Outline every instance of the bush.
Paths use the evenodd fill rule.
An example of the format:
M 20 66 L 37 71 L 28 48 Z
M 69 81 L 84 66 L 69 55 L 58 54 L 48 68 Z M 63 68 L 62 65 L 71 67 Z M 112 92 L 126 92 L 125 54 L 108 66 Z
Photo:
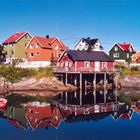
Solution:
M 15 68 L 17 67 L 11 66 L 1 66 L 0 69 L 0 77 L 4 77 L 5 78 L 12 83 L 14 83 L 20 81 L 22 78 L 27 77 L 34 77 L 40 79 L 38 78 L 51 77 L 53 76 L 53 73 L 52 68 L 41 68 L 37 70 L 33 69 Z
M 49 68 L 39 68 L 39 69 L 36 73 L 34 77 L 38 79 L 46 77 L 50 77 L 54 76 L 53 71 L 51 67 L 47 67 Z
M 131 67 L 131 71 L 139 71 L 139 67 Z
M 35 71 L 30 69 L 27 69 L 17 68 L 13 66 L 1 66 L 0 69 L 0 77 L 3 77 L 12 83 L 20 81 L 23 77 L 30 77 L 34 75 L 35 73 Z

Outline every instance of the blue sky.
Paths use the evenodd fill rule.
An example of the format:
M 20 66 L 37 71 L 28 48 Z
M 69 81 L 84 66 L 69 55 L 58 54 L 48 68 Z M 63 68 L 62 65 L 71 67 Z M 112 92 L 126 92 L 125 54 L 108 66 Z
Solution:
M 69 48 L 73 49 L 75 44 L 83 37 L 99 38 L 106 52 L 108 51 L 115 42 L 121 42 L 132 43 L 138 52 L 140 49 L 140 0 L 0 0 L 0 42 L 4 41 L 8 37 L 12 34 L 18 31 L 29 31 L 33 35 L 44 36 L 48 33 L 51 37 L 56 36 L 62 40 Z

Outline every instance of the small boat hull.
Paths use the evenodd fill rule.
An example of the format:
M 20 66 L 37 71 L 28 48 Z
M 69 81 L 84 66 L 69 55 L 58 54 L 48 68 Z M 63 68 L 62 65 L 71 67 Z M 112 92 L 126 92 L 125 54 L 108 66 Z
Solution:
M 3 98 L 0 98 L 0 109 L 5 108 L 7 104 L 7 100 Z

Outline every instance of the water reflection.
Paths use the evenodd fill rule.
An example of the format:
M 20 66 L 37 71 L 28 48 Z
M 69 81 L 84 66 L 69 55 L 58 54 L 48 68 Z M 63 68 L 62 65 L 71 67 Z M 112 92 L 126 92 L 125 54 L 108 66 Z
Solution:
M 26 130 L 30 128 L 33 130 L 39 129 L 40 128 L 44 128 L 48 129 L 50 127 L 57 129 L 61 123 L 63 121 L 67 123 L 83 121 L 97 121 L 105 118 L 111 115 L 112 119 L 131 119 L 133 111 L 130 109 L 130 105 L 125 103 L 121 102 L 118 101 L 117 93 L 116 91 L 106 90 L 100 91 L 80 90 L 76 90 L 78 91 L 67 93 L 68 92 L 63 92 L 56 96 L 53 103 L 39 102 L 38 101 L 34 102 L 20 103 L 20 105 L 16 106 L 12 105 L 8 105 L 6 109 L 0 110 L 0 117 L 13 125 L 18 128 L 22 128 Z

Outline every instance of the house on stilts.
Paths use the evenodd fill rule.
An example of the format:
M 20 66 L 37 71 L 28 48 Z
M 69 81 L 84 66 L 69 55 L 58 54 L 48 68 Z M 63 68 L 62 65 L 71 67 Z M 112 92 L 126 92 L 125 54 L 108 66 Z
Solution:
M 103 47 L 99 44 L 99 41 L 94 43 L 96 43 L 96 50 L 94 49 L 88 49 L 89 47 L 91 48 L 95 48 L 94 44 L 93 44 L 89 41 L 90 44 L 87 45 L 88 41 L 85 45 L 86 49 L 79 49 L 78 48 L 79 45 L 77 43 L 76 50 L 68 50 L 63 53 L 58 61 L 58 65 L 55 69 L 54 72 L 59 78 L 59 80 L 63 81 L 65 84 L 70 83 L 80 87 L 81 88 L 89 84 L 94 86 L 101 83 L 105 85 L 109 82 L 109 75 L 113 73 L 115 71 L 114 68 L 114 61 L 103 51 Z M 78 42 L 80 43 L 83 42 L 83 41 Z M 82 44 L 81 46 L 84 48 Z

